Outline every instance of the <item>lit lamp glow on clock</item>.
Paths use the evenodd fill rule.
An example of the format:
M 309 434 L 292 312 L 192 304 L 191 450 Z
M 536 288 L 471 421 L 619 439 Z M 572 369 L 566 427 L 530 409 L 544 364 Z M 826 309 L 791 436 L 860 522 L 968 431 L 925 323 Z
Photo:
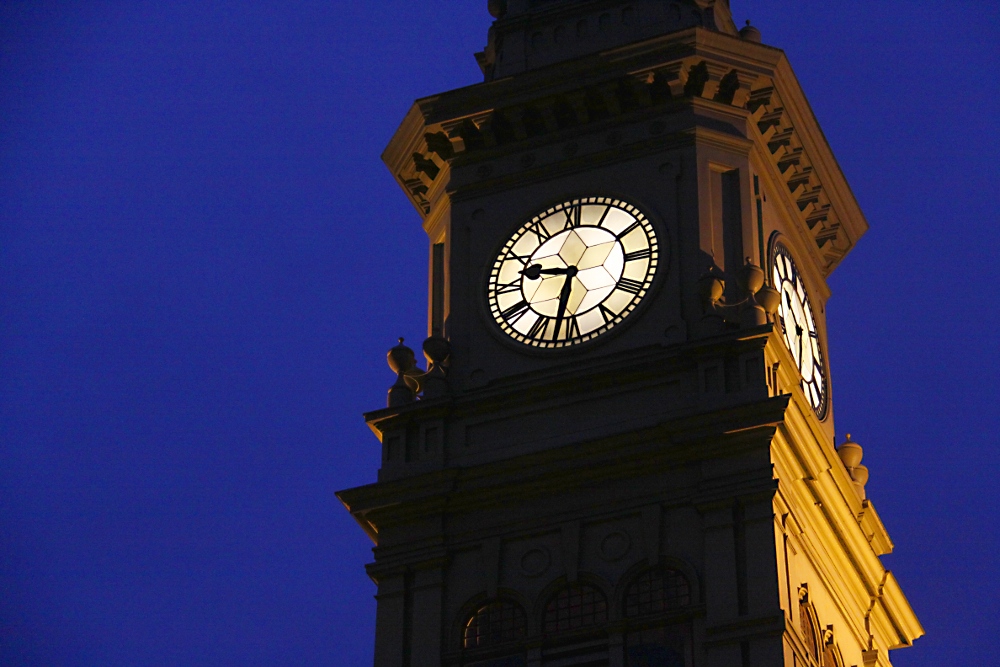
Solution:
M 516 231 L 503 247 L 492 267 L 487 286 L 489 309 L 496 323 L 504 333 L 520 343 L 538 348 L 561 348 L 591 340 L 613 328 L 634 310 L 646 294 L 655 275 L 658 263 L 658 242 L 652 225 L 637 208 L 621 200 L 603 197 L 589 197 L 564 202 L 537 215 Z
M 781 300 L 777 315 L 781 325 L 785 342 L 792 355 L 801 376 L 801 387 L 808 401 L 821 420 L 827 415 L 827 396 L 825 370 L 815 318 L 803 281 L 789 251 L 781 243 L 776 243 L 772 255 L 772 279 L 774 288 L 780 292 Z

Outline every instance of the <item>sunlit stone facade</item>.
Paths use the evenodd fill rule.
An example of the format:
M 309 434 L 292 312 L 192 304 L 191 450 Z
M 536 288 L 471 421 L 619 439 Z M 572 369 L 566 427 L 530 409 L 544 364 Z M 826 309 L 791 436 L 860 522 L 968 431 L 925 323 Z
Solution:
M 423 221 L 429 240 L 427 370 L 419 369 L 402 343 L 389 353 L 396 376 L 386 407 L 365 415 L 382 448 L 378 482 L 337 494 L 376 545 L 368 573 L 378 586 L 374 660 L 377 667 L 596 665 L 623 666 L 889 666 L 889 650 L 909 646 L 923 631 L 894 578 L 878 559 L 893 547 L 864 488 L 868 475 L 856 442 L 835 447 L 834 398 L 826 336 L 827 278 L 868 227 L 781 50 L 762 44 L 755 28 L 735 29 L 725 1 L 495 0 L 487 48 L 478 56 L 485 82 L 417 101 L 382 156 Z

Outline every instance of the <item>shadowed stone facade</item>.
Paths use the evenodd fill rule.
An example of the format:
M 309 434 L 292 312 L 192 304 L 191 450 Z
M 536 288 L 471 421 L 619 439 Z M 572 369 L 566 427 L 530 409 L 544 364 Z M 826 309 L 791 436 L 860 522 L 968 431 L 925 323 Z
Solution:
M 558 665 L 658 666 L 889 665 L 889 650 L 910 645 L 923 631 L 895 580 L 878 559 L 893 547 L 863 488 L 868 476 L 855 442 L 835 448 L 834 405 L 826 343 L 827 277 L 868 227 L 783 54 L 760 42 L 757 30 L 735 30 L 726 1 L 509 0 L 489 3 L 496 19 L 480 61 L 486 82 L 417 101 L 382 156 L 420 215 L 430 240 L 426 374 L 402 344 L 389 354 L 397 378 L 387 407 L 365 415 L 382 446 L 378 482 L 337 494 L 376 545 L 368 573 L 378 586 L 375 663 L 378 667 Z M 487 285 L 508 238 L 540 212 L 585 197 L 607 197 L 637 207 L 656 230 L 658 261 L 636 308 L 605 334 L 557 349 L 530 347 L 504 334 L 490 310 Z M 793 326 L 771 268 L 779 251 L 793 258 L 802 300 L 811 304 L 814 334 Z M 803 340 L 815 350 L 816 371 L 804 368 Z M 823 380 L 808 386 L 806 372 Z

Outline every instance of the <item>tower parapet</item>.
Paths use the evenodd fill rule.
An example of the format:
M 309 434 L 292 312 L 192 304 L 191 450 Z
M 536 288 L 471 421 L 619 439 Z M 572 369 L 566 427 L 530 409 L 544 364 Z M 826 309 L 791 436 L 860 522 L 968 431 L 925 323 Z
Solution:
M 489 0 L 490 12 L 496 19 L 489 31 L 486 48 L 476 56 L 487 81 L 503 78 L 562 61 L 689 28 L 698 27 L 733 35 L 738 34 L 730 13 L 728 0 L 537 0 Z

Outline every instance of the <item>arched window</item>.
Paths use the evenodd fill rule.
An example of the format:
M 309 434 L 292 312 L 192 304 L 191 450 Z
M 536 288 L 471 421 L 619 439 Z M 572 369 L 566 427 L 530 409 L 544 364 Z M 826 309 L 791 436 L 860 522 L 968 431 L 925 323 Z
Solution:
M 800 613 L 800 627 L 805 644 L 809 655 L 818 663 L 820 659 L 819 650 L 819 636 L 818 625 L 812 605 L 806 600 L 801 600 L 799 605 Z
M 495 600 L 480 606 L 466 622 L 463 630 L 462 647 L 468 649 L 494 646 L 505 643 L 523 640 L 527 633 L 526 615 L 522 607 L 515 602 L 504 600 Z
M 625 617 L 633 617 L 679 609 L 691 604 L 691 589 L 686 577 L 677 570 L 669 568 L 652 568 L 641 573 L 628 588 L 625 595 Z
M 631 667 L 644 667 L 648 665 L 661 665 L 665 667 L 683 667 L 690 639 L 690 620 L 670 621 L 664 619 L 659 623 L 651 624 L 646 620 L 630 625 L 625 638 L 626 666 Z M 692 603 L 691 587 L 685 575 L 674 568 L 654 567 L 641 572 L 626 589 L 624 599 L 624 615 L 631 619 L 684 609 Z
M 838 648 L 835 644 L 831 643 L 825 646 L 824 650 L 822 667 L 843 667 L 843 662 L 840 656 L 840 652 Z
M 562 589 L 552 596 L 545 609 L 543 626 L 545 633 L 553 633 L 602 624 L 607 621 L 607 601 L 605 596 L 600 590 L 585 584 L 573 584 Z

